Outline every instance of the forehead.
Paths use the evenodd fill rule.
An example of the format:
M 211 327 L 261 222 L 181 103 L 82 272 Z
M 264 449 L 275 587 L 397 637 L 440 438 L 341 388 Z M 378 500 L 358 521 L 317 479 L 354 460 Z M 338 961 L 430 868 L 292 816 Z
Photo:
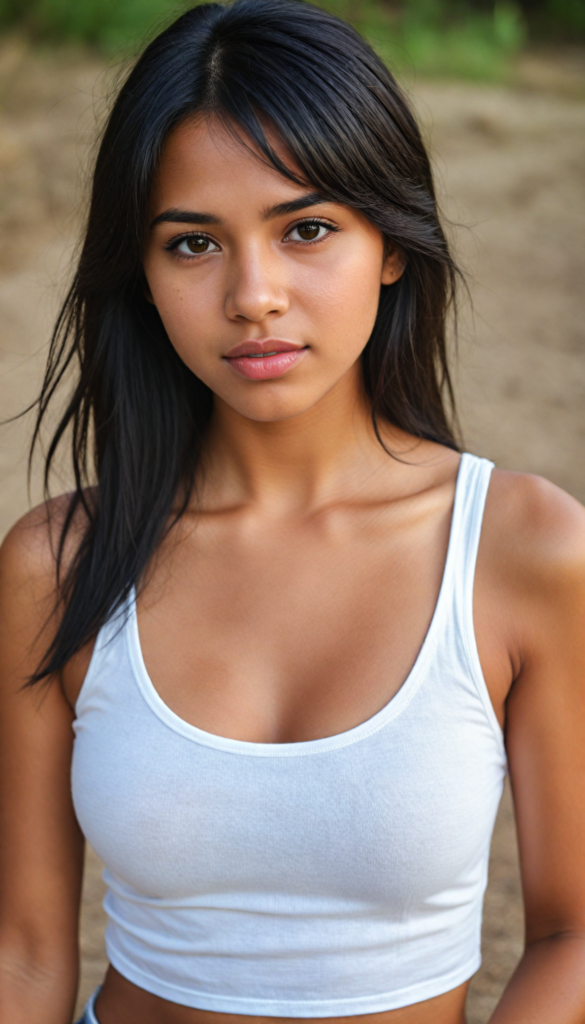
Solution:
M 154 215 L 159 208 L 171 206 L 183 207 L 197 199 L 197 209 L 201 208 L 202 202 L 241 205 L 245 202 L 264 207 L 268 204 L 294 199 L 311 189 L 310 182 L 305 187 L 292 182 L 266 163 L 264 158 L 248 138 L 231 130 L 218 119 L 198 116 L 182 123 L 166 139 L 154 183 L 152 205 Z M 269 136 L 270 143 L 292 172 L 301 175 L 300 170 L 276 139 Z

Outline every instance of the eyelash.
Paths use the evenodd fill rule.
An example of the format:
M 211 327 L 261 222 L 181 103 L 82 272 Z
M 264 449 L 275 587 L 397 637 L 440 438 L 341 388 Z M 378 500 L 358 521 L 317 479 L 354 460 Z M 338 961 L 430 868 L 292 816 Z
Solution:
M 330 222 L 324 219 L 317 217 L 314 218 L 305 218 L 292 225 L 285 238 L 296 229 L 306 225 L 318 225 L 327 228 L 330 233 L 337 233 L 340 229 Z M 328 236 L 326 235 L 321 238 L 310 240 L 305 240 L 296 244 L 308 245 L 312 245 L 324 240 Z
M 204 232 L 197 231 L 195 232 L 186 232 L 172 238 L 163 246 L 164 250 L 171 252 L 174 257 L 181 260 L 190 261 L 201 257 L 209 253 L 186 255 L 188 254 L 178 252 L 178 246 L 184 241 L 190 238 L 202 238 L 207 239 L 214 244 L 216 244 L 212 238 Z M 320 218 L 305 218 L 292 225 L 285 236 L 285 240 L 295 229 L 305 225 L 319 225 L 327 228 L 329 233 L 337 233 L 340 229 L 330 222 Z M 296 239 L 294 244 L 300 244 L 304 246 L 313 245 L 322 241 L 328 236 L 326 235 L 321 238 L 297 242 Z

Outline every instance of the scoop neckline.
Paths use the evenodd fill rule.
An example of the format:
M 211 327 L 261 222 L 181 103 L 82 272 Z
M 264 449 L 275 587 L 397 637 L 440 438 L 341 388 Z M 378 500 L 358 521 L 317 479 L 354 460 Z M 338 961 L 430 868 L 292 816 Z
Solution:
M 260 743 L 235 739 L 208 732 L 188 722 L 173 711 L 160 696 L 150 677 L 144 661 L 138 626 L 135 587 L 130 592 L 125 630 L 131 664 L 136 681 L 143 697 L 156 716 L 167 726 L 185 738 L 204 746 L 235 754 L 270 757 L 290 757 L 311 755 L 341 748 L 365 739 L 398 717 L 410 702 L 423 680 L 425 670 L 434 650 L 447 601 L 452 577 L 461 505 L 464 490 L 463 481 L 472 457 L 463 452 L 458 468 L 447 550 L 439 592 L 430 623 L 412 668 L 398 690 L 380 710 L 361 723 L 343 732 L 311 740 L 288 743 Z

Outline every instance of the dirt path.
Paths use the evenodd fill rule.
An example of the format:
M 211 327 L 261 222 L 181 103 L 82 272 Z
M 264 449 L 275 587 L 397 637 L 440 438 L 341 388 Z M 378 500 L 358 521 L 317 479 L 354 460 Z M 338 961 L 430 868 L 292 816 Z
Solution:
M 583 229 L 585 225 L 585 92 L 579 58 L 575 70 L 548 63 L 527 63 L 524 82 L 544 81 L 548 88 L 501 88 L 464 84 L 419 84 L 414 95 L 432 142 L 447 211 L 453 220 L 472 227 L 454 231 L 456 245 L 470 274 L 476 322 L 465 312 L 458 384 L 468 447 L 504 466 L 542 473 L 585 501 L 585 335 L 583 331 Z M 0 415 L 13 415 L 35 396 L 47 335 L 77 230 L 79 193 L 93 120 L 92 109 L 104 90 L 102 66 L 79 57 L 30 54 L 16 41 L 0 44 L 0 284 Z M 522 918 L 511 804 L 507 794 L 501 808 L 494 839 L 484 925 L 484 965 L 473 983 L 469 1004 L 469 1024 L 484 1024 L 521 952 Z M 80 1003 L 99 980 L 104 965 L 101 867 L 91 852 L 88 856 L 82 925 L 83 970 Z M 24 461 L 28 424 L 20 422 L 0 433 L 0 534 L 27 506 Z

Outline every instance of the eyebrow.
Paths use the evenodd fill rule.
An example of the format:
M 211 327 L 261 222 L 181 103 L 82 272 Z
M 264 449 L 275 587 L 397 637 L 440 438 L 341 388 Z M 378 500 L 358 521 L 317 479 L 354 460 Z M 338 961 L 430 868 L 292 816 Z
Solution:
M 303 209 L 323 203 L 327 202 L 326 198 L 316 191 L 308 194 L 301 196 L 294 200 L 282 203 L 266 209 L 262 213 L 262 219 L 266 221 L 276 217 L 293 214 Z
M 157 216 L 150 224 L 150 231 L 158 224 L 163 222 L 176 223 L 199 224 L 205 225 L 221 223 L 221 219 L 211 214 L 199 212 L 182 210 L 175 208 L 170 208 Z
M 183 223 L 201 225 L 222 224 L 221 219 L 213 214 L 170 208 L 157 216 L 150 225 L 150 231 L 159 223 Z M 277 204 L 262 211 L 262 220 L 266 221 L 278 217 L 293 214 L 303 209 L 323 203 L 327 201 L 319 192 L 313 192 L 291 201 Z

